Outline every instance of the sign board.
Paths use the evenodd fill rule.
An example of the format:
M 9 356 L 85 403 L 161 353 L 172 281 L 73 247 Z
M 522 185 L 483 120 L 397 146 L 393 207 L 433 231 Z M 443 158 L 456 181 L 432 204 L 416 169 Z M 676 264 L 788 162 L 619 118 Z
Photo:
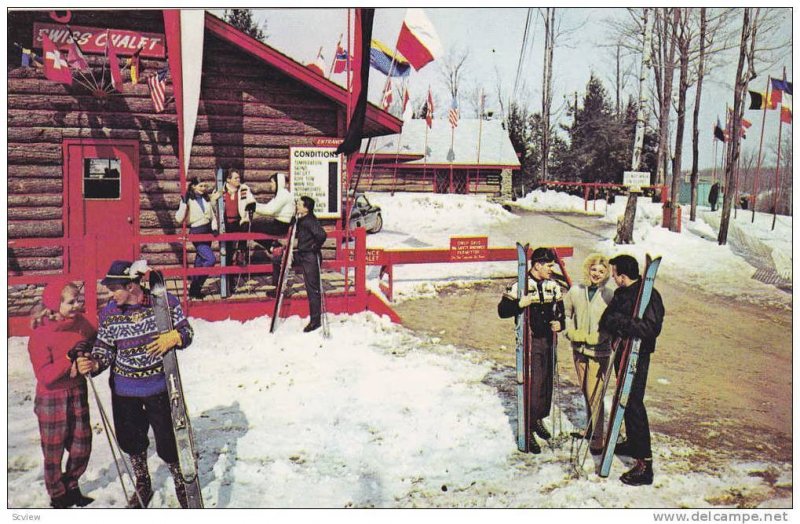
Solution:
M 625 171 L 623 177 L 623 185 L 629 186 L 630 190 L 636 192 L 641 191 L 641 187 L 650 185 L 650 172 Z
M 341 155 L 335 153 L 335 148 L 329 147 L 290 147 L 290 187 L 296 198 L 307 195 L 315 200 L 315 214 L 318 218 L 329 219 L 341 217 L 341 182 L 342 176 Z
M 312 142 L 314 146 L 337 147 L 343 142 L 343 138 L 319 137 L 312 138 Z
M 90 54 L 106 54 L 106 44 L 110 42 L 110 46 L 117 54 L 128 56 L 133 54 L 141 46 L 140 57 L 165 58 L 165 34 L 149 33 L 135 31 L 79 26 L 70 26 L 71 32 L 63 25 L 34 22 L 33 30 L 33 42 L 32 47 L 41 49 L 43 45 L 42 37 L 43 33 L 48 36 L 59 49 L 70 43 L 71 39 L 75 40 L 83 53 Z
M 469 261 L 482 261 L 487 259 L 488 255 L 488 237 L 485 236 L 481 237 L 450 237 L 450 262 Z
M 366 249 L 366 265 L 382 265 L 384 262 L 384 249 L 376 249 Z

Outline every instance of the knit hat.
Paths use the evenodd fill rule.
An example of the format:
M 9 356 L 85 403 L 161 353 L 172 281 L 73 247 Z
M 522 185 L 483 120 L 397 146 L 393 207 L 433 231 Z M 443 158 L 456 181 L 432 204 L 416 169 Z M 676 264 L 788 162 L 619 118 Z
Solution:
M 65 278 L 59 278 L 59 279 L 52 281 L 46 285 L 42 295 L 42 304 L 48 309 L 55 312 L 59 311 L 64 287 L 68 285 L 71 281 Z
M 137 273 L 131 274 L 131 268 L 132 262 L 128 261 L 118 260 L 112 263 L 105 277 L 101 280 L 101 284 L 105 286 L 113 284 L 118 284 L 123 285 L 134 281 L 142 276 Z

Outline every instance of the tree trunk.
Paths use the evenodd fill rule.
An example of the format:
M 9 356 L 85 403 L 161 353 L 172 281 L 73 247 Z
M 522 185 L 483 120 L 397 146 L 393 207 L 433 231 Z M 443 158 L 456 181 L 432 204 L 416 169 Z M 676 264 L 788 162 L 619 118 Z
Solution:
M 675 19 L 678 15 L 677 8 L 670 9 L 665 8 L 661 16 L 662 20 L 662 64 L 661 62 L 663 84 L 660 97 L 658 161 L 657 184 L 664 184 L 667 170 L 669 142 L 669 116 L 671 108 L 676 44 L 676 36 L 677 24 Z
M 552 67 L 554 40 L 555 8 L 546 8 L 545 15 L 545 41 L 543 73 L 542 118 L 541 170 L 542 176 L 542 181 L 547 181 L 549 177 L 548 172 L 548 164 L 550 145 L 550 120 L 552 89 Z
M 688 19 L 688 9 L 678 8 L 676 12 L 676 25 L 680 24 L 679 49 L 680 73 L 678 91 L 678 102 L 675 146 L 672 169 L 671 204 L 672 210 L 669 227 L 671 232 L 678 232 L 678 225 L 680 202 L 680 191 L 682 180 L 681 168 L 683 140 L 685 130 L 686 102 L 686 95 L 688 88 L 689 44 L 689 37 L 687 29 Z
M 699 161 L 699 115 L 704 74 L 704 68 L 706 44 L 706 8 L 700 8 L 700 32 L 699 36 L 700 42 L 697 84 L 694 111 L 693 116 L 692 149 L 691 192 L 690 221 L 696 221 L 697 199 L 697 187 L 699 175 L 698 165 Z

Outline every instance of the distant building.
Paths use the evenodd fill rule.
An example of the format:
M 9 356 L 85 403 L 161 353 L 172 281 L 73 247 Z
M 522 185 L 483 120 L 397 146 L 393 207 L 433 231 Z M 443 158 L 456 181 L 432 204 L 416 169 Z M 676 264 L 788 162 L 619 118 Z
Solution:
M 434 119 L 432 128 L 428 128 L 425 119 L 413 119 L 404 123 L 401 134 L 377 137 L 362 143 L 363 161 L 363 172 L 359 188 L 372 191 L 393 191 L 471 194 L 476 193 L 499 197 L 511 197 L 512 171 L 520 169 L 520 163 L 507 132 L 501 120 L 460 119 L 457 127 L 453 130 L 446 119 Z

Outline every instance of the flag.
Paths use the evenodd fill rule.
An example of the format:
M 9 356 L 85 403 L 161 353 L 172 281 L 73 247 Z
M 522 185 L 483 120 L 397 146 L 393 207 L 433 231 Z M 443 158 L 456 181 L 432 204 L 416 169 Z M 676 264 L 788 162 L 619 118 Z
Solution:
M 383 93 L 381 105 L 384 110 L 388 110 L 393 100 L 391 79 L 388 79 L 385 89 Z
M 752 122 L 746 119 L 747 118 L 742 118 L 741 120 L 741 124 L 743 128 L 748 129 L 752 126 Z
M 766 109 L 777 109 L 777 103 L 774 103 L 766 93 L 753 91 L 748 91 L 751 99 L 751 103 L 748 109 L 752 110 L 757 109 L 764 109 L 766 105 Z
M 107 29 L 105 52 L 111 75 L 111 81 L 112 85 L 117 92 L 122 92 L 123 88 L 123 83 L 121 75 L 118 57 L 115 50 L 110 46 L 111 38 Z
M 140 58 L 140 54 L 143 48 L 144 47 L 139 47 L 134 53 L 127 61 L 130 68 L 130 75 L 131 83 L 135 85 L 137 84 L 141 73 Z
M 790 97 L 792 94 L 793 86 L 791 82 L 784 80 L 775 79 L 771 79 L 772 89 L 778 91 L 786 92 Z
M 443 49 L 436 30 L 426 15 L 423 9 L 415 8 L 408 9 L 399 34 L 396 46 L 397 50 L 407 58 L 415 70 L 419 70 L 442 54 Z
M 718 119 L 713 132 L 716 139 L 722 142 L 726 142 L 726 137 L 725 133 L 721 127 L 720 122 L 718 117 Z
M 366 115 L 370 64 L 366 57 L 370 52 L 370 44 L 375 12 L 375 8 L 356 8 L 355 13 L 355 23 L 353 55 L 354 66 L 353 70 L 352 95 L 357 101 L 351 115 L 350 124 L 345 134 L 344 140 L 336 149 L 335 154 L 351 154 L 360 149 L 363 132 L 363 128 Z
M 783 105 L 781 106 L 780 121 L 783 123 L 792 124 L 792 111 L 790 107 Z
M 43 66 L 42 59 L 36 53 L 29 49 L 22 47 L 22 51 L 21 64 L 22 67 L 30 67 L 32 66 L 41 68 Z
M 88 62 L 77 44 L 72 38 L 70 42 L 67 55 L 67 61 L 70 66 L 75 69 L 82 72 L 88 72 L 89 70 Z
M 370 50 L 370 65 L 386 75 L 393 77 L 406 77 L 410 74 L 411 66 L 404 56 L 398 52 L 393 52 L 382 43 L 376 39 L 372 39 Z
M 156 112 L 159 113 L 163 112 L 165 108 L 166 88 L 166 78 L 168 71 L 168 66 L 155 73 L 147 77 L 147 84 L 150 91 L 150 95 Z
M 425 114 L 425 119 L 427 123 L 428 128 L 432 128 L 432 123 L 434 111 L 434 105 L 433 101 L 432 94 L 429 86 L 428 98 L 427 98 Z
M 337 48 L 335 56 L 333 72 L 335 74 L 341 73 L 345 71 L 347 66 L 348 54 L 346 50 L 342 48 L 340 44 L 337 44 Z
M 404 88 L 403 98 L 402 105 L 402 119 L 404 122 L 413 119 L 413 109 L 410 103 L 410 97 L 407 85 Z
M 458 124 L 459 118 L 459 110 L 457 100 L 454 96 L 451 105 L 448 112 L 448 119 L 450 124 L 452 128 L 456 128 Z
M 43 34 L 42 37 L 43 42 L 44 64 L 44 71 L 47 79 L 68 85 L 72 85 L 72 75 L 68 64 L 54 44 L 47 35 Z

